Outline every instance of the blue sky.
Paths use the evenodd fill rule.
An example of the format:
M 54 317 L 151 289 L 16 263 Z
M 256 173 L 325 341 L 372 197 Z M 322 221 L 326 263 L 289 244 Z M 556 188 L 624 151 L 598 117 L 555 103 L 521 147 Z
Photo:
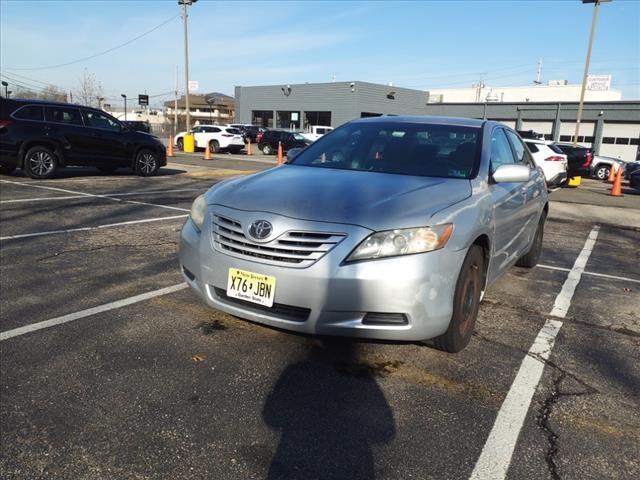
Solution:
M 468 86 L 482 78 L 490 86 L 524 85 L 533 82 L 538 59 L 543 58 L 542 80 L 567 79 L 572 83 L 580 83 L 593 7 L 576 0 L 535 1 L 315 2 L 222 2 L 201 0 L 190 9 L 190 77 L 200 83 L 200 92 L 219 91 L 233 95 L 233 86 L 317 82 L 361 80 L 422 89 Z M 132 39 L 180 12 L 176 1 L 0 0 L 0 69 L 4 75 L 31 85 L 55 84 L 66 89 L 75 88 L 85 69 L 94 74 L 104 87 L 105 94 L 115 102 L 121 92 L 131 96 L 147 91 L 151 95 L 173 91 L 177 64 L 179 71 L 180 89 L 184 89 L 182 23 L 179 17 L 148 35 L 114 52 L 74 65 L 50 69 L 21 70 L 68 62 L 102 51 Z M 624 99 L 640 99 L 640 1 L 618 0 L 601 5 L 590 73 L 613 75 L 612 87 L 622 90 Z

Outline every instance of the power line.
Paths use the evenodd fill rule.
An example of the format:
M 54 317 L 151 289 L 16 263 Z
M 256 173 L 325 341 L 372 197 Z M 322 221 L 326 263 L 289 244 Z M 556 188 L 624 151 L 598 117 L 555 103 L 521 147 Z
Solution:
M 181 16 L 178 13 L 160 24 L 136 37 L 116 46 L 95 54 L 65 63 L 47 66 L 23 68 L 12 67 L 6 69 L 11 70 L 27 71 L 53 69 L 66 66 L 86 61 L 103 55 L 111 52 L 128 45 L 160 28 L 179 16 Z

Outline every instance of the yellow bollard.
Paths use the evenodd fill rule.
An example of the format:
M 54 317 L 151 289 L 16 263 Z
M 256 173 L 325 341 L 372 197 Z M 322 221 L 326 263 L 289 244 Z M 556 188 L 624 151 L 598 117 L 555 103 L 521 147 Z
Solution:
M 581 185 L 581 177 L 579 176 L 575 176 L 570 178 L 569 179 L 567 182 L 567 186 L 575 188 Z
M 195 150 L 195 142 L 194 135 L 190 133 L 188 133 L 184 135 L 183 140 L 183 151 L 186 153 L 193 153 Z

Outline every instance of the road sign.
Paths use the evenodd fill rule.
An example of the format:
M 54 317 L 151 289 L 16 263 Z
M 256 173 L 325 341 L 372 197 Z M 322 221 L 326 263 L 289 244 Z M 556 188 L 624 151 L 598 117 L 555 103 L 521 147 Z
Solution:
M 145 94 L 139 94 L 138 97 L 138 102 L 140 106 L 148 106 L 149 102 L 149 96 Z

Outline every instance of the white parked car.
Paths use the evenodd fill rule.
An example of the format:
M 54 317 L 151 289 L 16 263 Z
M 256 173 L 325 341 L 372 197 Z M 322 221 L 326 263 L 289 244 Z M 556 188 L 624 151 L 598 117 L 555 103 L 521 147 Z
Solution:
M 548 186 L 558 186 L 564 183 L 568 179 L 567 170 L 568 162 L 567 157 L 560 149 L 556 147 L 550 142 L 542 140 L 524 138 L 524 141 L 532 154 L 535 164 L 541 168 L 544 174 L 546 182 Z
M 333 130 L 333 128 L 329 126 L 309 126 L 307 132 L 301 133 L 303 137 L 313 142 L 314 141 Z
M 195 147 L 204 149 L 208 145 L 212 153 L 217 153 L 221 151 L 228 151 L 232 153 L 239 153 L 244 147 L 244 142 L 240 130 L 230 127 L 214 125 L 200 125 L 193 128 L 190 132 L 194 135 Z M 174 139 L 174 143 L 180 150 L 184 150 L 184 142 L 183 137 L 188 132 L 184 131 L 177 134 Z

